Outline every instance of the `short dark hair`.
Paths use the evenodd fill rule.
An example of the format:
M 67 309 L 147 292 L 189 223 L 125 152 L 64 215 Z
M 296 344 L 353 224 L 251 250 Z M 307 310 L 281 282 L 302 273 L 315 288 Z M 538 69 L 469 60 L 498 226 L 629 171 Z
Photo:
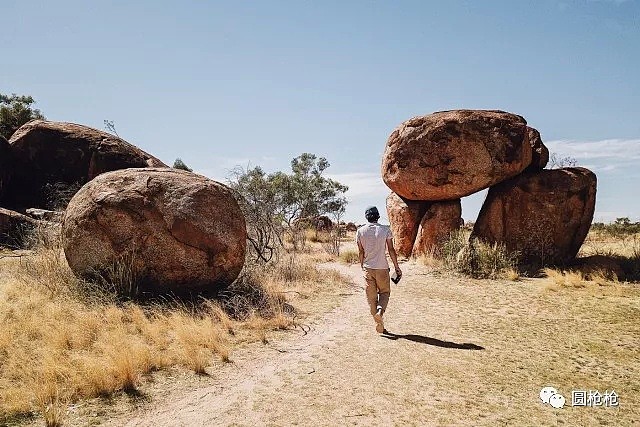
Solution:
M 369 206 L 365 211 L 365 217 L 369 222 L 373 222 L 377 221 L 380 217 L 377 207 L 373 206 Z

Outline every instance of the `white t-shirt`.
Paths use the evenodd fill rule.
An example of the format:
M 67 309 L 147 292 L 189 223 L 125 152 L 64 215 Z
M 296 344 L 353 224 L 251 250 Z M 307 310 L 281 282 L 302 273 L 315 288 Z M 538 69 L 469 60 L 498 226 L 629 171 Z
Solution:
M 376 269 L 388 269 L 389 266 L 386 255 L 386 244 L 387 240 L 392 239 L 392 234 L 389 226 L 383 225 L 376 223 L 369 223 L 358 228 L 356 235 L 356 243 L 360 243 L 364 249 L 364 261 L 363 266 L 367 268 Z

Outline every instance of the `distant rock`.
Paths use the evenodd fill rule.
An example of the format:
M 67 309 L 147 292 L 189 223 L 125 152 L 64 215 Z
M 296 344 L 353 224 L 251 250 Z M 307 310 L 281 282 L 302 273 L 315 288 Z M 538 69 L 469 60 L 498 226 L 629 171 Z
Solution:
M 517 115 L 501 111 L 479 110 L 452 110 L 413 118 L 401 124 L 389 137 L 383 157 L 382 168 L 382 177 L 387 186 L 394 192 L 406 199 L 429 201 L 454 200 L 482 190 L 521 173 L 531 163 L 532 153 L 525 119 Z
M 23 247 L 27 235 L 38 225 L 38 221 L 22 214 L 4 208 L 0 208 L 0 245 L 8 247 L 12 249 L 17 249 Z
M 102 174 L 83 186 L 70 202 L 65 213 L 62 229 L 64 252 L 72 271 L 82 277 L 92 277 L 98 273 L 109 278 L 109 268 L 120 260 L 126 260 L 131 264 L 140 292 L 154 294 L 174 293 L 179 294 L 206 292 L 224 288 L 236 279 L 244 264 L 247 232 L 244 217 L 232 192 L 228 187 L 199 175 L 175 169 L 146 168 L 121 170 Z
M 589 230 L 595 209 L 596 177 L 594 173 L 584 168 L 567 168 L 565 169 L 544 170 L 533 173 L 525 173 L 491 188 L 479 214 L 472 235 L 490 243 L 504 243 L 508 250 L 520 252 L 521 260 L 528 265 L 554 265 L 567 263 L 574 259 Z
M 541 170 L 546 166 L 549 160 L 549 152 L 547 148 L 542 141 L 540 134 L 536 129 L 527 126 L 529 141 L 530 145 L 532 149 L 532 159 L 531 164 L 527 167 L 526 171 L 529 172 Z
M 83 184 L 104 172 L 134 167 L 167 167 L 164 163 L 142 150 L 114 135 L 82 125 L 41 120 L 33 120 L 22 126 L 14 133 L 9 141 L 11 152 L 15 161 L 15 172 L 7 193 L 7 204 L 15 208 L 52 208 L 56 201 L 51 199 L 55 197 L 67 187 L 71 188 L 71 195 Z
M 350 232 L 354 232 L 357 231 L 357 226 L 355 223 L 351 222 L 348 222 L 345 227 L 346 231 Z
M 412 201 L 404 199 L 398 195 L 392 192 L 386 199 L 386 205 L 387 213 L 391 229 L 394 239 L 394 246 L 398 254 L 403 257 L 408 258 L 411 256 L 421 220 L 429 205 L 429 202 Z
M 453 201 L 435 202 L 430 203 L 427 210 L 422 218 L 413 249 L 413 257 L 419 257 L 425 255 L 433 255 L 437 257 L 441 255 L 440 251 L 443 244 L 449 240 L 451 233 L 459 229 L 462 225 L 461 210 L 461 201 L 458 199 Z

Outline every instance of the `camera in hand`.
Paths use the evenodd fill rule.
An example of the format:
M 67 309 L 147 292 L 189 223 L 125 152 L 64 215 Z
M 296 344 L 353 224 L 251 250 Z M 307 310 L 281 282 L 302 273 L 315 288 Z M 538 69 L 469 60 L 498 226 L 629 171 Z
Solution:
M 394 284 L 398 284 L 401 279 L 402 276 L 398 276 L 398 274 L 394 271 L 391 275 L 391 280 Z

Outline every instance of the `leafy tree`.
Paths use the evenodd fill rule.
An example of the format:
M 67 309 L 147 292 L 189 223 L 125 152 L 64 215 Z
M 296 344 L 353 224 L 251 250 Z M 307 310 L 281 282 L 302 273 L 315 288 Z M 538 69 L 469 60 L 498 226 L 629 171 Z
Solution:
M 7 139 L 21 126 L 31 120 L 45 118 L 39 110 L 32 107 L 35 101 L 31 96 L 20 96 L 15 94 L 9 95 L 0 94 L 0 134 Z
M 174 161 L 173 168 L 178 169 L 184 170 L 189 172 L 193 172 L 193 170 L 186 165 L 180 158 L 178 158 Z
M 285 229 L 295 230 L 299 220 L 310 218 L 320 215 L 342 215 L 347 203 L 344 194 L 349 187 L 322 175 L 330 165 L 326 159 L 309 153 L 303 153 L 291 161 L 291 173 L 279 172 L 268 174 L 260 167 L 236 168 L 231 174 L 228 184 L 240 194 L 240 202 L 247 220 L 249 231 L 249 239 L 260 258 L 267 261 L 282 244 L 282 234 Z

